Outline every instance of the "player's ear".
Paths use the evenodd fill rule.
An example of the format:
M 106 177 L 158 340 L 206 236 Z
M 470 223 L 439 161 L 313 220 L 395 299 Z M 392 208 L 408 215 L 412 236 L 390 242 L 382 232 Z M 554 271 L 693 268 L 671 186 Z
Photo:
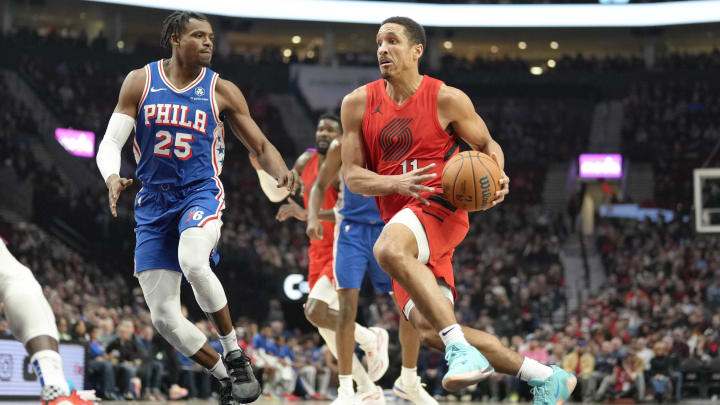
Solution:
M 180 42 L 180 35 L 175 33 L 174 32 L 171 36 L 170 41 L 173 46 L 179 46 Z
M 416 60 L 420 60 L 424 52 L 424 48 L 422 44 L 417 44 L 415 45 L 414 46 L 414 53 L 416 57 Z

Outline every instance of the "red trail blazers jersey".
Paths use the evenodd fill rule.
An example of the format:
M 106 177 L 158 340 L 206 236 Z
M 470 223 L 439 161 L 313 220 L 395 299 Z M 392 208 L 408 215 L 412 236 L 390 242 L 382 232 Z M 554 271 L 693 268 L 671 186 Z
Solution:
M 456 137 L 447 133 L 440 125 L 438 117 L 438 93 L 443 82 L 425 75 L 418 90 L 403 105 L 398 105 L 388 96 L 383 78 L 366 85 L 366 107 L 362 124 L 362 128 L 368 169 L 382 175 L 398 175 L 435 163 L 436 167 L 429 172 L 438 173 L 436 177 L 423 184 L 435 188 L 433 195 L 442 194 L 441 175 L 445 163 L 458 149 Z M 416 199 L 398 194 L 377 197 L 378 207 L 382 218 L 386 223 L 400 210 Z M 431 193 L 423 193 L 424 198 L 428 198 Z

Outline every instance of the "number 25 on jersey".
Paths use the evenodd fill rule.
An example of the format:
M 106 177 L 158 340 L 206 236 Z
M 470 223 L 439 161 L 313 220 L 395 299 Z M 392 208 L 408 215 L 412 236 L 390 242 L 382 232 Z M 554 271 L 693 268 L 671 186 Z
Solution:
M 178 132 L 175 136 L 174 147 L 173 149 L 173 136 L 169 131 L 161 130 L 156 133 L 156 143 L 154 147 L 154 155 L 160 157 L 171 158 L 171 153 L 174 153 L 177 158 L 181 160 L 187 160 L 192 157 L 192 147 L 190 143 L 194 141 L 194 136 L 190 134 Z

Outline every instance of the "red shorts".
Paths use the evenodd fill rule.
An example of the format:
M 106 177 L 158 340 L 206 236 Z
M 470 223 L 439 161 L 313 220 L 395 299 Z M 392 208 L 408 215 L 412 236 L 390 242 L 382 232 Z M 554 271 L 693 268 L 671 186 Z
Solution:
M 322 245 L 310 245 L 308 252 L 309 256 L 308 275 L 309 286 L 311 290 L 316 282 L 323 276 L 327 276 L 332 282 L 333 278 L 333 250 L 332 245 L 328 246 Z
M 430 252 L 427 266 L 433 273 L 438 280 L 442 279 L 451 289 L 454 297 L 456 295 L 452 262 L 455 248 L 463 241 L 469 229 L 468 215 L 466 211 L 458 209 L 454 211 L 444 205 L 431 200 L 431 206 L 426 206 L 419 202 L 403 207 L 411 209 L 422 225 L 427 238 Z M 393 290 L 398 305 L 402 311 L 411 298 L 405 290 L 393 279 Z

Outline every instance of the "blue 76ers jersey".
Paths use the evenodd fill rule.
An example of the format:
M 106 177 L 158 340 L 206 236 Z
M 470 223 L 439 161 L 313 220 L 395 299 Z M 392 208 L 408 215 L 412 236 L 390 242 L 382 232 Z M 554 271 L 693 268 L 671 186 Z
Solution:
M 179 89 L 172 85 L 163 71 L 162 60 L 145 65 L 145 69 L 147 77 L 142 97 L 139 104 L 136 125 L 136 134 L 132 144 L 137 164 L 136 175 L 144 185 L 158 185 L 183 186 L 199 180 L 217 178 L 221 172 L 225 155 L 224 132 L 215 97 L 215 90 L 218 74 L 207 68 L 203 67 L 196 79 L 183 89 Z
M 367 224 L 384 224 L 381 218 L 374 198 L 365 196 L 351 192 L 345 182 L 344 176 L 341 175 L 341 189 L 336 206 L 336 211 L 343 219 L 347 219 L 355 222 Z

